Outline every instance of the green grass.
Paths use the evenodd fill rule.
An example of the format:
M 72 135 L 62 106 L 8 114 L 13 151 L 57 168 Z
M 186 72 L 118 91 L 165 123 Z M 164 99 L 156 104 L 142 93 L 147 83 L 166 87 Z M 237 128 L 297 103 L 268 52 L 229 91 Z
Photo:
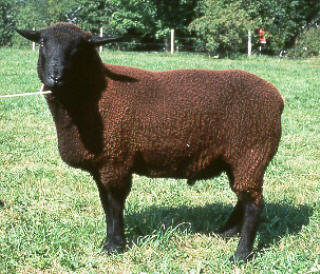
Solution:
M 265 177 L 264 192 L 266 204 L 255 246 L 256 258 L 245 265 L 232 265 L 228 260 L 235 250 L 239 239 L 235 238 L 227 242 L 215 235 L 229 215 L 236 200 L 229 187 L 226 176 L 206 181 L 200 181 L 190 188 L 184 180 L 156 179 L 135 176 L 132 191 L 127 200 L 125 218 L 128 249 L 123 255 L 107 256 L 100 251 L 105 235 L 105 222 L 95 183 L 88 174 L 71 168 L 64 164 L 58 155 L 55 131 L 51 116 L 42 96 L 6 99 L 0 99 L 0 200 L 4 202 L 0 206 L 0 273 L 63 273 L 67 272 L 90 273 L 186 273 L 313 273 L 320 272 L 320 59 L 302 60 L 280 60 L 273 58 L 258 58 L 234 60 L 218 60 L 199 55 L 180 54 L 172 57 L 165 54 L 110 52 L 105 51 L 102 56 L 106 62 L 134 66 L 152 70 L 162 70 L 182 68 L 241 69 L 254 73 L 270 81 L 279 88 L 286 102 L 283 117 L 283 135 L 278 153 L 268 169 Z M 37 54 L 30 51 L 0 49 L 0 94 L 19 93 L 39 90 L 40 84 L 36 72 Z

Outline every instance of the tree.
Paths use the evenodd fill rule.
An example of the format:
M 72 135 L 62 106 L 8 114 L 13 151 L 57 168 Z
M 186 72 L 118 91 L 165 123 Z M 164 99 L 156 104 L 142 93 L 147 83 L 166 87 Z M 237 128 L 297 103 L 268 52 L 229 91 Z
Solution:
M 141 43 L 143 44 L 142 48 L 147 49 L 163 47 L 164 40 L 169 37 L 171 27 L 176 30 L 177 35 L 186 36 L 188 33 L 187 25 L 193 20 L 194 10 L 197 0 L 125 0 L 110 0 L 106 2 L 112 2 L 113 4 L 114 10 L 109 21 L 111 26 L 116 32 L 133 36 L 131 39 L 135 41 L 137 46 Z
M 112 14 L 115 10 L 114 5 L 112 0 L 98 0 L 94 1 L 82 0 L 76 0 L 76 10 L 75 14 L 76 19 L 76 23 L 80 25 L 84 29 L 89 30 L 96 34 L 98 34 L 100 27 L 104 27 L 106 33 L 112 32 L 110 26 L 110 18 Z
M 316 18 L 315 14 L 319 15 L 320 3 L 318 0 L 293 0 L 289 1 L 285 0 L 270 0 L 265 3 L 261 3 L 261 10 L 267 15 L 268 19 L 266 23 L 266 27 L 269 31 L 269 35 L 270 45 L 272 49 L 278 51 L 284 48 L 289 48 L 293 46 L 295 40 L 302 30 L 302 27 L 311 22 Z
M 175 35 L 178 40 L 178 44 L 181 49 L 191 49 L 191 41 L 190 34 L 188 30 L 188 26 L 194 18 L 195 14 L 195 8 L 198 0 L 164 0 L 160 1 L 156 0 L 152 0 L 152 1 L 156 8 L 155 23 L 155 29 L 153 34 L 156 39 L 169 40 L 170 30 L 175 28 Z
M 16 1 L 12 0 L 0 0 L 0 46 L 7 45 L 9 44 L 12 36 L 14 23 L 14 19 L 16 12 L 16 8 L 15 10 L 16 5 Z
M 256 47 L 259 43 L 258 36 L 258 29 L 265 28 L 267 42 L 264 52 L 277 53 L 282 49 L 293 47 L 297 38 L 308 27 L 320 22 L 320 0 L 314 0 L 209 0 L 98 0 L 94 1 L 84 0 L 0 0 L 0 45 L 5 45 L 10 43 L 17 44 L 25 42 L 13 32 L 14 27 L 23 28 L 40 28 L 58 21 L 73 22 L 79 24 L 82 28 L 98 34 L 100 26 L 104 28 L 104 35 L 109 36 L 126 35 L 131 36 L 131 42 L 127 48 L 134 49 L 157 49 L 162 48 L 165 40 L 169 40 L 170 29 L 175 28 L 177 37 L 183 38 L 180 48 L 205 51 L 215 54 L 225 55 L 246 51 L 248 29 L 253 35 L 253 43 Z
M 302 30 L 302 27 L 309 23 L 316 22 L 319 18 L 320 2 L 316 0 L 259 0 L 255 1 L 245 0 L 199 0 L 197 8 L 198 12 L 195 20 L 190 24 L 189 29 L 199 38 L 198 47 L 203 50 L 219 53 L 238 52 L 244 51 L 246 44 L 246 38 L 247 34 L 245 29 L 253 31 L 255 35 L 254 40 L 256 46 L 258 42 L 257 35 L 259 28 L 265 28 L 267 41 L 266 50 L 272 53 L 278 53 L 281 49 L 292 47 L 296 38 Z
M 116 11 L 112 14 L 111 21 L 111 25 L 121 33 L 125 33 L 130 32 L 134 33 L 143 37 L 151 35 L 154 31 L 155 27 L 156 8 L 154 4 L 151 0 L 113 0 L 113 2 L 117 7 Z
M 65 21 L 71 22 L 76 20 L 77 19 L 73 17 L 76 15 L 75 13 L 77 9 L 77 2 L 74 0 L 47 0 L 47 12 L 46 10 L 47 18 L 47 23 L 49 23 Z
M 17 6 L 17 10 L 14 23 L 17 28 L 24 29 L 38 29 L 59 21 L 72 21 L 72 18 L 70 18 L 70 13 L 72 16 L 72 12 L 76 7 L 75 0 L 25 0 L 23 1 L 19 1 Z M 14 33 L 12 38 L 15 45 L 24 45 L 29 42 L 18 35 Z
M 70 21 L 74 20 L 70 16 L 75 8 L 76 10 L 76 4 L 75 0 L 26 0 L 20 2 L 18 9 L 19 10 L 17 16 L 16 20 L 16 24 L 21 28 L 39 28 L 44 27 L 56 22 L 61 21 Z
M 253 18 L 253 13 L 250 14 L 244 9 L 241 1 L 219 0 L 215 1 L 206 0 L 199 2 L 198 7 L 199 17 L 194 20 L 189 26 L 189 30 L 199 37 L 197 47 L 201 50 L 205 50 L 215 54 L 229 55 L 231 53 L 243 51 L 246 49 L 246 44 L 245 40 L 247 36 L 247 31 L 252 29 L 255 25 L 259 23 L 259 20 Z

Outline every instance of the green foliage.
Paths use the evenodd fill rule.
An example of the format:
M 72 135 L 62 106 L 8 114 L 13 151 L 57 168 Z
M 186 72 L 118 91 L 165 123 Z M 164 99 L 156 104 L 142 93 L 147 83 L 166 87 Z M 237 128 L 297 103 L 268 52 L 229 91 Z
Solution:
M 12 0 L 0 0 L 0 46 L 6 45 L 10 42 L 12 35 L 13 31 L 14 19 L 16 13 L 16 9 L 15 8 L 16 1 Z
M 303 26 L 313 21 L 320 13 L 320 2 L 317 0 L 293 0 L 289 1 L 285 0 L 270 0 L 266 1 L 260 0 L 253 3 L 256 7 L 258 11 L 258 15 L 261 19 L 261 24 L 259 27 L 265 28 L 267 41 L 266 49 L 272 52 L 279 53 L 279 51 L 285 48 L 289 48 L 293 46 L 295 39 L 300 32 Z
M 197 0 L 161 0 L 163 1 L 152 0 L 156 8 L 155 27 L 155 34 L 156 38 L 160 38 L 164 39 L 168 37 L 171 29 L 175 29 L 177 36 L 189 36 L 188 26 L 195 17 L 195 9 Z
M 198 6 L 199 12 L 203 15 L 192 22 L 189 27 L 190 31 L 193 31 L 197 36 L 201 38 L 199 45 L 204 50 L 217 54 L 225 54 L 242 51 L 246 46 L 245 40 L 247 32 L 247 30 L 252 29 L 253 21 L 245 10 L 242 9 L 240 0 L 236 2 L 225 0 L 214 1 L 208 0 L 200 1 Z
M 77 14 L 77 22 L 86 29 L 93 31 L 94 33 L 98 33 L 98 27 L 103 26 L 105 35 L 109 36 L 118 35 L 126 35 L 130 37 L 130 43 L 126 44 L 126 48 L 133 48 L 137 49 L 142 42 L 149 47 L 160 42 L 156 46 L 160 47 L 164 40 L 168 38 L 171 28 L 175 28 L 180 35 L 188 35 L 187 25 L 193 20 L 195 0 L 179 0 L 171 1 L 167 0 L 163 1 L 151 0 L 111 0 L 91 2 L 86 5 L 87 0 L 76 0 L 81 9 Z
M 77 8 L 76 11 L 76 21 L 82 28 L 90 31 L 95 34 L 99 34 L 99 28 L 103 26 L 107 35 L 111 31 L 110 24 L 110 18 L 112 14 L 115 10 L 115 6 L 112 0 L 98 0 L 94 1 L 80 0 L 75 0 Z
M 15 23 L 18 29 L 39 29 L 47 26 L 53 23 L 60 21 L 72 21 L 73 18 L 70 18 L 70 14 L 71 16 L 76 7 L 76 4 L 74 0 L 27 0 L 20 3 L 18 7 L 18 11 L 15 19 Z M 13 39 L 13 44 L 17 46 L 26 45 L 24 44 L 30 43 L 17 34 L 14 34 Z
M 305 22 L 302 15 L 299 11 L 300 11 L 300 6 L 304 1 L 292 0 L 294 1 L 280 0 L 272 0 L 274 1 L 269 1 L 263 7 L 266 18 L 264 26 L 267 32 L 267 40 L 269 49 L 272 49 L 278 52 L 282 49 L 288 47 L 292 42 L 298 33 L 300 29 Z
M 126 33 L 131 35 L 136 42 L 143 42 L 153 44 L 154 42 L 163 43 L 167 40 L 170 34 L 170 29 L 174 28 L 177 35 L 185 36 L 189 35 L 187 27 L 192 20 L 194 15 L 195 0 L 165 0 L 161 1 L 155 0 L 146 0 L 142 1 L 138 0 L 110 0 L 116 5 L 117 9 L 112 15 L 110 22 L 111 26 L 119 33 L 125 34 Z
M 264 28 L 266 32 L 267 43 L 264 50 L 271 53 L 278 53 L 281 49 L 293 47 L 297 37 L 308 24 L 320 23 L 320 0 L 259 0 L 255 1 L 243 0 L 109 0 L 90 1 L 86 0 L 0 0 L 0 45 L 19 45 L 28 43 L 13 32 L 14 27 L 23 28 L 40 28 L 58 21 L 64 21 L 77 23 L 84 29 L 89 30 L 95 34 L 99 34 L 99 28 L 103 27 L 105 36 L 126 35 L 131 38 L 130 43 L 124 43 L 122 48 L 139 49 L 160 49 L 167 45 L 170 38 L 170 29 L 175 29 L 177 44 L 181 50 L 198 50 L 225 55 L 244 52 L 247 46 L 247 31 L 252 30 L 254 48 L 258 47 L 258 28 Z
M 214 1 L 208 0 L 201 0 L 198 4 L 198 9 L 199 13 L 195 20 L 190 24 L 189 29 L 194 32 L 196 36 L 200 38 L 198 46 L 204 50 L 221 53 L 236 52 L 244 51 L 246 47 L 247 34 L 245 30 L 251 29 L 254 33 L 254 45 L 258 45 L 257 33 L 259 28 L 264 28 L 266 32 L 267 43 L 266 50 L 270 52 L 274 52 L 278 53 L 281 49 L 291 47 L 301 28 L 309 22 L 316 19 L 319 14 L 320 6 L 319 1 L 295 0 L 290 1 L 284 0 L 253 1 L 241 0 L 237 1 L 229 0 L 218 0 Z
M 75 0 L 27 0 L 20 3 L 19 7 L 19 11 L 17 15 L 16 21 L 16 25 L 20 28 L 26 28 L 30 29 L 34 28 L 38 29 L 53 23 L 60 21 L 67 21 L 73 19 L 68 17 L 76 7 L 76 3 Z
M 121 33 L 126 33 L 130 31 L 130 30 L 134 30 L 134 32 L 144 36 L 151 33 L 153 28 L 155 12 L 155 7 L 150 0 L 145 0 L 141 1 L 137 0 L 113 0 L 117 7 L 117 10 L 112 14 L 111 25 Z
M 320 56 L 320 28 L 315 25 L 313 26 L 305 29 L 298 37 L 295 44 L 294 48 L 291 48 L 293 49 L 289 51 L 289 56 L 306 57 Z

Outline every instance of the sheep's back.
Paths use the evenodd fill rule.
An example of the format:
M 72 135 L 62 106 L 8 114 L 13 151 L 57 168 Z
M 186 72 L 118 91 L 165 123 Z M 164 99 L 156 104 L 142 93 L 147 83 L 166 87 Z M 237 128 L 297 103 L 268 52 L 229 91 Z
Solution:
M 239 154 L 242 150 L 264 142 L 275 134 L 279 134 L 279 121 L 283 106 L 282 99 L 275 87 L 257 76 L 241 71 L 178 70 L 180 71 L 152 72 L 136 69 L 116 66 L 114 71 L 131 77 L 136 81 L 129 82 L 113 81 L 109 87 L 115 98 L 113 102 L 119 102 L 113 107 L 115 111 L 114 116 L 118 122 L 113 131 L 119 133 L 114 135 L 121 136 L 117 142 L 122 144 L 125 149 L 133 151 L 146 163 L 154 165 L 155 169 L 172 169 L 172 174 L 177 170 L 200 170 L 213 161 L 228 154 Z

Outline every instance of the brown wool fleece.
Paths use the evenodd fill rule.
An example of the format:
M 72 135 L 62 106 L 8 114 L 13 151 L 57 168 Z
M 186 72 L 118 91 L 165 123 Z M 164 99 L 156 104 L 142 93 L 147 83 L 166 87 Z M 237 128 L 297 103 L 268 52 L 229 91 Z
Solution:
M 63 106 L 55 107 L 54 116 L 58 131 L 59 146 L 62 157 L 69 164 L 87 169 L 99 167 L 99 173 L 103 174 L 115 182 L 133 172 L 146 176 L 157 177 L 187 178 L 191 180 L 214 177 L 226 170 L 232 181 L 231 185 L 234 192 L 252 191 L 260 197 L 264 171 L 277 149 L 281 134 L 281 115 L 283 108 L 282 98 L 274 86 L 253 74 L 237 70 L 220 71 L 200 70 L 180 70 L 160 72 L 152 72 L 130 67 L 104 64 L 105 68 L 98 79 L 103 79 L 102 90 L 85 91 L 99 96 L 87 95 L 84 102 L 78 102 L 82 98 L 72 98 L 72 104 L 75 112 Z M 52 95 L 47 95 L 49 105 L 56 105 Z

